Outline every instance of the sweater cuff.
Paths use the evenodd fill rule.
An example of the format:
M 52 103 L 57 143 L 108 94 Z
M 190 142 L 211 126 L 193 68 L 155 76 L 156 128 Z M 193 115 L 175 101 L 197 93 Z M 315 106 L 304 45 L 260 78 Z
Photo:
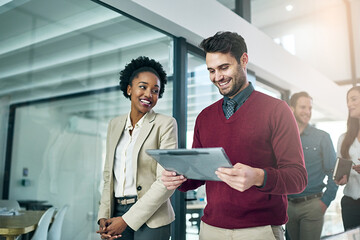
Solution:
M 264 178 L 263 185 L 258 187 L 257 185 L 257 188 L 261 188 L 260 189 L 265 187 L 267 179 L 267 171 L 263 169 L 262 169 L 264 172 Z

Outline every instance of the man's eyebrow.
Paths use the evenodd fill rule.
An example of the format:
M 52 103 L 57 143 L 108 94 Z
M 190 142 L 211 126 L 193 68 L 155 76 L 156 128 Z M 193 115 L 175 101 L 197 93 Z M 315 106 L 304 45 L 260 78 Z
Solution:
M 230 63 L 225 63 L 220 65 L 219 64 L 218 68 L 222 68 L 221 67 L 230 65 Z
M 222 67 L 230 65 L 230 63 L 226 63 L 222 64 L 216 67 L 217 68 L 222 68 Z M 213 69 L 215 68 L 210 67 L 206 68 L 209 70 Z

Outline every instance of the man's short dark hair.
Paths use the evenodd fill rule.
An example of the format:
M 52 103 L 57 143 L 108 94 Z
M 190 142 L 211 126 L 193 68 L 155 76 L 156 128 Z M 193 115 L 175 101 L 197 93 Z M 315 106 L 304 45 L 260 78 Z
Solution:
M 228 32 L 218 32 L 213 36 L 203 40 L 200 44 L 199 46 L 207 53 L 211 53 L 220 52 L 225 54 L 229 53 L 236 59 L 238 63 L 240 63 L 240 59 L 243 54 L 243 53 L 247 53 L 247 47 L 244 38 L 238 34 L 234 32 L 230 32 L 226 31 Z
M 297 102 L 300 97 L 306 97 L 311 99 L 312 101 L 312 98 L 307 92 L 303 91 L 304 92 L 300 92 L 293 94 L 289 101 L 289 105 L 294 108 L 296 107 Z

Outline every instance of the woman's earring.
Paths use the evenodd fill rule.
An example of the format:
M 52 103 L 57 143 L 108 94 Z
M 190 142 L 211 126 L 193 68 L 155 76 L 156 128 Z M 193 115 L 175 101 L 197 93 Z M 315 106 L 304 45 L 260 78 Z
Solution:
M 127 94 L 130 96 L 130 95 L 129 91 Z

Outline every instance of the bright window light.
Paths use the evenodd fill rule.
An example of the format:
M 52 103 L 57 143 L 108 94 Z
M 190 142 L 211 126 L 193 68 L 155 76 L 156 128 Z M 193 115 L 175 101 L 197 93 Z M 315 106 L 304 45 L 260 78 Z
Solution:
M 295 36 L 292 34 L 288 34 L 290 35 L 285 35 L 278 38 L 274 38 L 274 42 L 278 44 L 283 47 L 283 48 L 289 52 L 294 55 L 296 54 L 295 45 Z
M 287 11 L 292 11 L 293 9 L 293 5 L 290 4 L 285 7 Z

